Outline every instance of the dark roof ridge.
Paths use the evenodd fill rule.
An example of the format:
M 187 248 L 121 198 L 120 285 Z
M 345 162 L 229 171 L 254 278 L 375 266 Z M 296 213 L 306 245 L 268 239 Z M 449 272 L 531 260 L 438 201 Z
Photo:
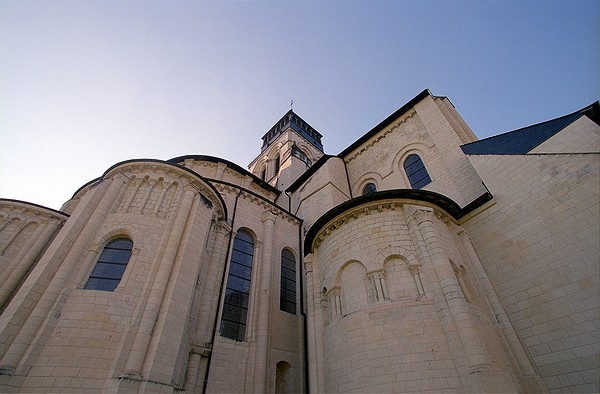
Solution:
M 551 138 L 575 122 L 582 117 L 586 116 L 595 123 L 600 124 L 600 104 L 597 102 L 571 113 L 552 119 L 486 138 L 459 146 L 463 152 L 468 155 L 525 155 Z
M 345 201 L 332 208 L 319 217 L 310 227 L 305 235 L 304 246 L 304 250 L 305 256 L 313 252 L 313 242 L 317 234 L 322 228 L 334 218 L 350 210 L 358 207 L 364 204 L 369 203 L 386 200 L 412 200 L 434 205 L 443 210 L 457 221 L 492 199 L 493 197 L 489 191 L 484 193 L 473 201 L 462 208 L 452 199 L 442 194 L 428 190 L 418 189 L 389 189 L 373 193 L 356 197 Z
M 15 203 L 27 205 L 33 207 L 42 209 L 50 211 L 55 214 L 61 215 L 65 217 L 65 218 L 69 218 L 71 216 L 68 213 L 52 208 L 38 204 L 22 200 L 17 199 L 5 198 L 0 198 L 0 203 L 5 203 L 10 204 Z
M 336 157 L 340 158 L 344 161 L 344 157 L 363 144 L 374 135 L 390 124 L 396 119 L 426 97 L 430 96 L 438 98 L 445 98 L 445 96 L 434 96 L 429 89 L 425 89 L 412 99 L 382 121 L 337 155 L 331 155 L 325 154 L 287 188 L 285 192 L 294 192 L 327 161 L 331 158 Z
M 87 182 L 76 191 L 70 199 L 74 199 L 77 194 L 83 190 L 83 189 L 96 183 L 102 182 L 108 174 L 116 168 L 124 165 L 131 164 L 151 163 L 162 164 L 175 167 L 190 174 L 191 175 L 196 177 L 203 181 L 213 192 L 219 201 L 223 208 L 223 214 L 226 221 L 228 216 L 227 206 L 223 198 L 213 184 L 208 181 L 206 177 L 204 177 L 190 168 L 183 166 L 169 160 L 165 161 L 165 160 L 146 158 L 139 158 L 137 159 L 132 159 L 126 160 L 116 163 L 111 166 L 99 177 Z
M 258 184 L 262 187 L 268 191 L 278 195 L 282 193 L 276 188 L 272 186 L 247 170 L 237 164 L 226 159 L 214 156 L 208 155 L 182 155 L 165 161 L 172 163 L 177 163 L 185 161 L 186 159 L 207 161 L 216 163 L 220 162 L 235 170 L 241 174 L 249 176 Z
M 582 116 L 587 115 L 590 119 L 596 123 L 599 123 L 589 115 L 585 114 L 586 111 L 592 110 L 599 105 L 599 101 L 597 101 L 583 108 L 568 114 L 555 118 L 541 122 L 526 126 L 516 129 L 498 134 L 471 142 L 461 145 L 461 147 L 470 145 L 478 143 L 482 141 L 487 141 L 496 138 L 502 137 L 508 134 L 519 132 L 525 129 L 541 125 L 563 119 L 578 114 Z
M 343 158 L 363 144 L 369 139 L 386 127 L 399 117 L 408 111 L 427 96 L 438 97 L 431 94 L 430 89 L 425 89 L 393 113 L 387 117 L 374 127 L 341 152 L 338 156 Z

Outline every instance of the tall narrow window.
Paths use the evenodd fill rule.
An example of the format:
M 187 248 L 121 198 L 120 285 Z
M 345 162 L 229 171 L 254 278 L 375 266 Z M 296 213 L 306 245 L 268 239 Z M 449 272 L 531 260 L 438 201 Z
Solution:
M 280 155 L 278 154 L 275 159 L 275 176 L 277 176 L 279 172 L 280 166 Z
M 266 168 L 263 168 L 260 173 L 260 176 L 261 180 L 265 181 L 266 179 Z
M 404 162 L 404 167 L 406 174 L 413 189 L 420 189 L 430 183 L 431 183 L 431 179 L 428 173 L 422 160 L 419 156 L 415 154 L 410 154 Z
M 109 291 L 114 291 L 118 285 L 123 275 L 132 253 L 132 241 L 127 238 L 118 238 L 108 243 L 104 248 L 85 286 L 85 289 Z
M 222 315 L 220 330 L 222 336 L 241 341 L 245 340 L 245 334 L 249 301 L 249 297 L 252 269 L 254 246 L 254 238 L 247 232 L 241 229 L 234 239 Z
M 280 310 L 295 314 L 296 312 L 296 262 L 293 254 L 288 249 L 283 249 L 281 256 L 281 278 L 280 301 Z

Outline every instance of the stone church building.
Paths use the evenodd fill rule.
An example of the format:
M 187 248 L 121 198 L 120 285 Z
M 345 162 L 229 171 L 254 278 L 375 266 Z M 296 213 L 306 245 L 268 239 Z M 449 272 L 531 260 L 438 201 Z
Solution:
M 59 212 L 30 202 L 0 199 L 0 392 L 12 392 L 313 393 L 490 392 L 599 392 L 599 336 L 600 108 L 598 102 L 564 116 L 479 141 L 448 99 L 425 90 L 336 155 L 325 154 L 319 133 L 291 109 L 262 138 L 261 151 L 246 169 L 223 158 L 193 154 L 166 160 L 129 160 L 115 164 L 99 177 L 82 186 Z

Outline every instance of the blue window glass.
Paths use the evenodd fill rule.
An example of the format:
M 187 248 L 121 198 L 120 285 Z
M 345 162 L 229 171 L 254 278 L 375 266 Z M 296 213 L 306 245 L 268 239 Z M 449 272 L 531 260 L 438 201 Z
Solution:
M 221 335 L 225 337 L 241 341 L 245 340 L 245 333 L 247 318 L 251 280 L 254 246 L 254 238 L 247 232 L 241 229 L 234 239 L 227 283 L 221 320 L 220 331 Z
M 363 188 L 362 195 L 365 195 L 377 192 L 377 188 L 375 184 L 373 183 L 369 183 Z
M 132 240 L 125 238 L 119 238 L 108 243 L 104 248 L 85 286 L 85 289 L 108 291 L 114 291 L 118 285 L 124 273 L 132 253 Z
M 280 298 L 280 310 L 290 313 L 296 314 L 296 263 L 294 255 L 288 250 L 284 249 L 281 255 L 281 275 Z
M 404 169 L 411 185 L 412 189 L 420 189 L 430 183 L 431 183 L 431 179 L 428 173 L 422 160 L 419 156 L 415 154 L 410 154 L 406 159 L 404 163 Z

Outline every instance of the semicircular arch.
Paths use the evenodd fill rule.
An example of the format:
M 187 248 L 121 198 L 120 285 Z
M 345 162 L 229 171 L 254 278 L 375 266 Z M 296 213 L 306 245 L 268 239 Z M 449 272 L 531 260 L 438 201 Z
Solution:
M 104 246 L 114 239 L 125 237 L 131 240 L 136 249 L 144 249 L 144 242 L 145 238 L 138 229 L 129 227 L 119 227 L 111 230 L 105 233 L 94 243 L 93 248 L 96 252 L 100 252 Z
M 414 142 L 407 145 L 397 152 L 392 161 L 392 165 L 391 172 L 395 172 L 399 171 L 403 172 L 403 167 L 402 165 L 405 159 L 411 154 L 418 154 L 422 158 L 428 158 L 429 145 L 423 142 Z
M 382 178 L 380 174 L 375 172 L 369 172 L 364 174 L 360 177 L 358 179 L 354 184 L 353 191 L 353 196 L 359 196 L 363 194 L 363 190 L 365 186 L 369 183 L 374 183 L 377 188 L 377 192 L 381 190 Z
M 418 260 L 414 254 L 405 248 L 398 246 L 388 246 L 378 252 L 374 259 L 370 261 L 370 265 L 379 269 L 383 269 L 386 261 L 393 257 L 399 257 L 406 261 L 409 266 L 415 265 L 419 264 Z

